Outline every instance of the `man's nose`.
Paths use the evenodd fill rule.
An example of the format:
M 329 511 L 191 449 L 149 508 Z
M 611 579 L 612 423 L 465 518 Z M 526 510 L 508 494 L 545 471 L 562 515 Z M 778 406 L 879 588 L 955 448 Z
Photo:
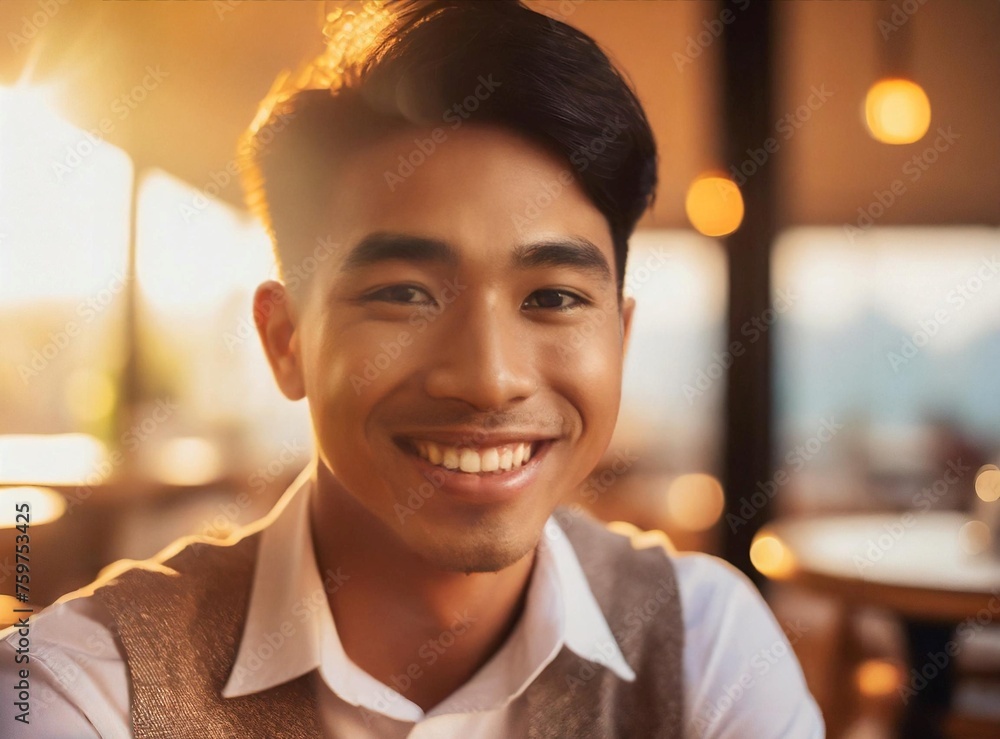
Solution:
M 439 336 L 432 367 L 426 377 L 426 390 L 431 397 L 461 400 L 481 411 L 505 408 L 510 402 L 530 397 L 537 388 L 537 377 L 533 352 L 525 340 L 525 327 L 520 325 L 523 319 L 518 311 L 500 307 L 485 300 L 469 301 L 453 304 L 449 310 L 456 312 L 446 320 Z

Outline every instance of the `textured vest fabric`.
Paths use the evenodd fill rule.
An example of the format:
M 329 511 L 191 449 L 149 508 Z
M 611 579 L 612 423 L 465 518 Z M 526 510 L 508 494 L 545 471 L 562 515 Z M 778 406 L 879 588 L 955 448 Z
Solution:
M 94 591 L 110 613 L 124 648 L 131 679 L 131 711 L 134 735 L 139 739 L 261 737 L 322 738 L 315 691 L 316 671 L 271 689 L 242 697 L 224 698 L 220 695 L 235 662 L 249 600 L 259 542 L 259 531 L 231 544 L 195 542 L 165 561 L 131 568 Z M 571 543 L 623 655 L 637 675 L 635 682 L 622 681 L 613 671 L 580 657 L 564 647 L 525 692 L 531 739 L 562 737 L 682 737 L 682 687 L 683 622 L 673 564 L 662 547 L 634 548 L 631 539 L 611 532 L 594 520 L 561 509 L 555 514 Z

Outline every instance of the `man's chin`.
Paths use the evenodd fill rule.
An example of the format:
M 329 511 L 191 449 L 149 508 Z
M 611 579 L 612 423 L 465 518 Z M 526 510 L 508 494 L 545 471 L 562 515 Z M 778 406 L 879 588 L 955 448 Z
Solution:
M 474 552 L 454 552 L 442 555 L 432 561 L 442 570 L 452 572 L 468 574 L 479 573 L 497 573 L 517 563 L 529 553 L 533 547 L 515 552 L 507 551 L 497 551 L 485 552 L 481 550 Z
M 468 573 L 485 572 L 495 573 L 514 565 L 532 552 L 537 544 L 540 533 L 528 529 L 521 523 L 479 526 L 470 531 L 442 531 L 426 528 L 422 530 L 421 542 L 411 541 L 411 546 L 429 562 L 444 571 Z

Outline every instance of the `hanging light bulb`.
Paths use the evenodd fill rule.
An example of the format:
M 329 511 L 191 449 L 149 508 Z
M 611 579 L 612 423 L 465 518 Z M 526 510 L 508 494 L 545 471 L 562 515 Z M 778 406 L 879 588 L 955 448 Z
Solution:
M 752 565 L 760 572 L 771 579 L 784 579 L 790 577 L 796 570 L 795 558 L 784 542 L 772 534 L 757 533 L 751 545 L 749 554 Z
M 930 102 L 924 90 L 917 83 L 901 78 L 888 78 L 876 82 L 868 91 L 865 102 L 865 119 L 869 132 L 878 141 L 889 144 L 907 144 L 916 142 L 922 138 L 930 126 L 931 116 Z
M 685 209 L 689 220 L 694 228 L 704 235 L 714 237 L 723 236 L 733 232 L 740 226 L 744 215 L 744 203 L 739 188 L 733 180 L 726 176 L 716 173 L 706 173 L 696 178 L 689 187 L 685 202 Z

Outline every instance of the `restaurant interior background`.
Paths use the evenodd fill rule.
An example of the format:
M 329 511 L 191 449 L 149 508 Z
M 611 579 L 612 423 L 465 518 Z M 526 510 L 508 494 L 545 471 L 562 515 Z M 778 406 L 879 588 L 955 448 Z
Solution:
M 660 193 L 632 243 L 627 286 L 639 303 L 617 434 L 604 462 L 568 504 L 584 506 L 602 518 L 664 531 L 676 547 L 724 555 L 761 586 L 803 665 L 833 737 L 1000 736 L 1000 529 L 1000 230 L 1000 4 L 983 0 L 868 2 L 676 2 L 563 0 L 530 4 L 593 35 L 629 74 L 650 117 L 661 151 Z M 320 53 L 327 14 L 364 9 L 340 2 L 4 0 L 0 5 L 0 486 L 0 584 L 4 622 L 12 622 L 16 578 L 14 500 L 32 500 L 30 602 L 37 608 L 88 582 L 115 560 L 146 558 L 183 533 L 222 536 L 266 512 L 311 455 L 306 405 L 285 401 L 274 384 L 252 325 L 251 292 L 274 271 L 268 239 L 243 206 L 234 146 L 275 77 Z M 705 707 L 705 720 L 721 717 L 739 695 Z

